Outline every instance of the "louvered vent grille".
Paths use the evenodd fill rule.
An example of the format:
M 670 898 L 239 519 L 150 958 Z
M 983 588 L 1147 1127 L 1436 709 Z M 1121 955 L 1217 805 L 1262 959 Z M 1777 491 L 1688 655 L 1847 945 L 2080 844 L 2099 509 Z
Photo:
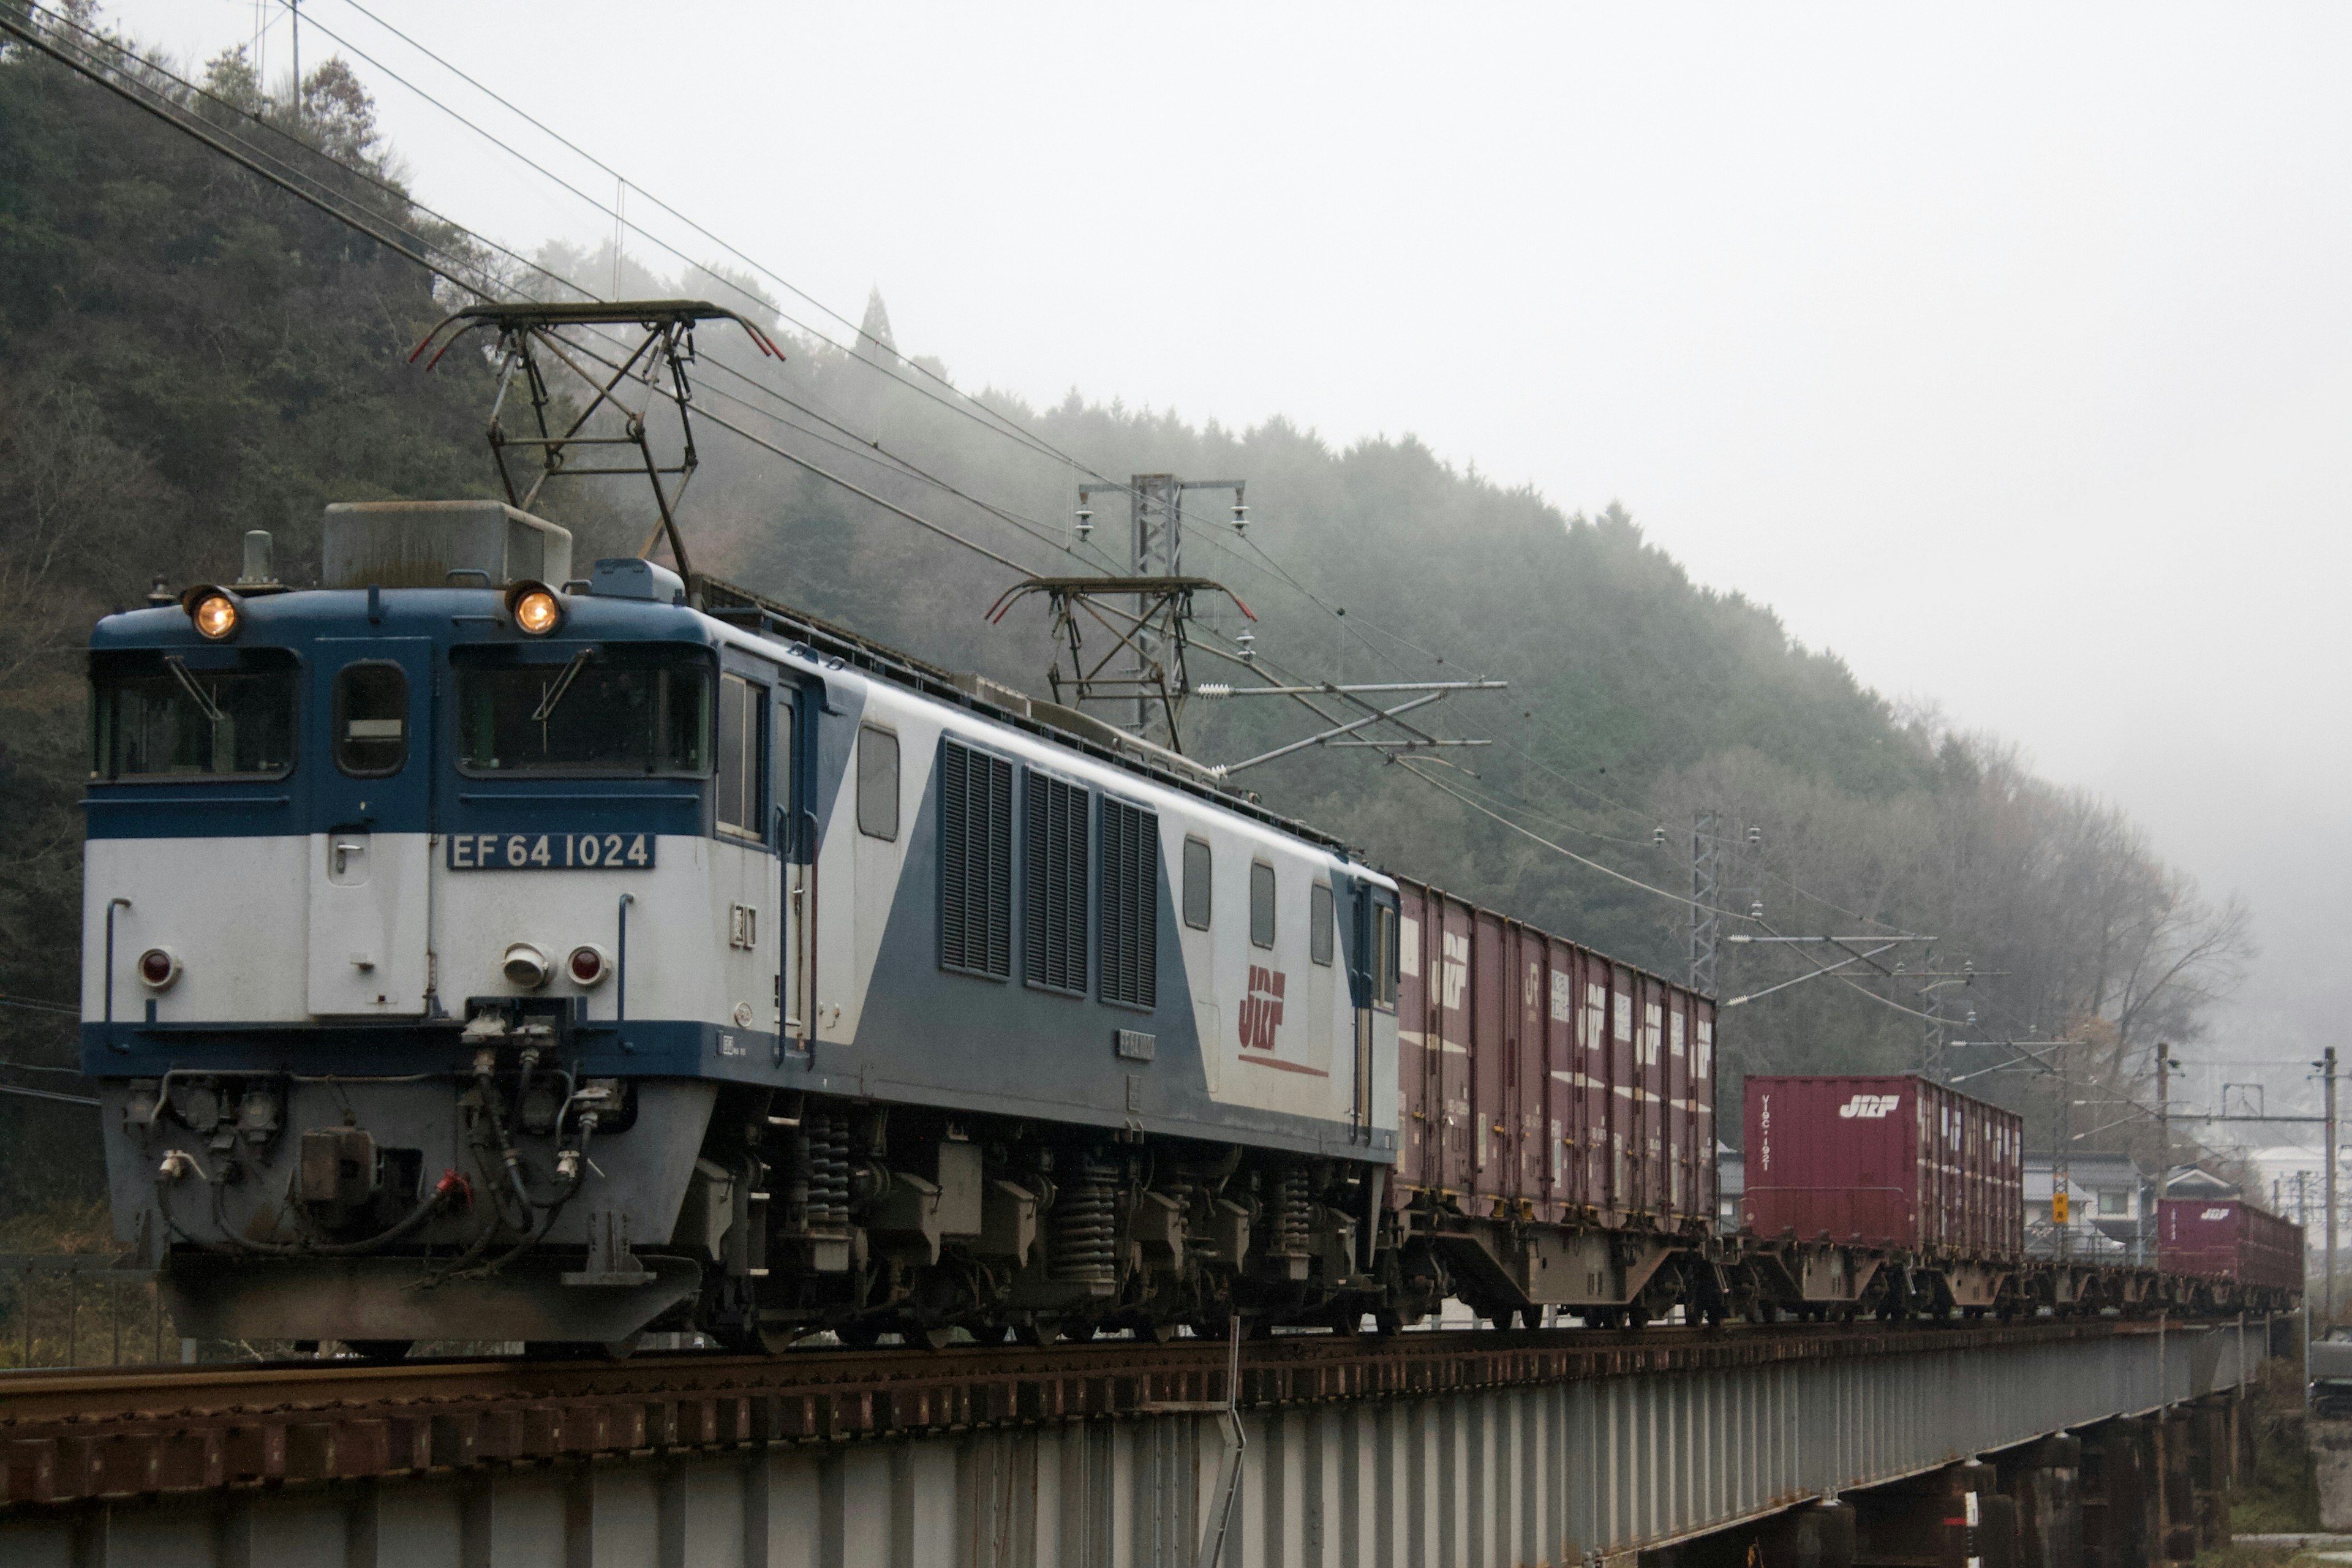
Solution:
M 941 963 L 950 970 L 1007 980 L 1011 975 L 1012 765 L 1009 762 L 950 741 L 943 742 L 940 799 L 941 855 Z
M 1158 828 L 1156 816 L 1146 810 L 1106 797 L 1103 805 L 1101 958 L 1101 984 L 1103 999 L 1147 1008 L 1156 1006 Z
M 1026 914 L 1024 976 L 1033 984 L 1083 994 L 1087 988 L 1087 792 L 1082 787 L 1032 771 L 1028 775 L 1026 797 Z

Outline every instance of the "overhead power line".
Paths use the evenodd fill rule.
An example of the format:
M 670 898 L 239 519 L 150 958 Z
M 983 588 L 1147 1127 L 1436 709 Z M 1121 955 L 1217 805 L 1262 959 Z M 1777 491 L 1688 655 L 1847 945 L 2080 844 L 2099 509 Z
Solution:
M 1107 479 L 1035 433 L 1024 428 L 937 373 L 898 356 L 895 347 L 872 339 L 861 326 L 687 216 L 460 68 L 354 0 L 343 0 L 346 5 L 610 177 L 642 195 L 648 202 L 763 278 L 851 330 L 856 341 L 870 342 L 886 353 L 870 362 L 896 381 L 1008 438 L 1122 489 L 1127 488 Z M 601 199 L 581 190 L 376 60 L 314 19 L 313 26 L 446 113 L 512 154 L 622 226 L 691 265 L 693 259 Z M 889 364 L 901 362 L 953 395 L 953 402 L 897 374 Z M 779 310 L 779 316 L 831 347 L 851 352 L 827 333 Z
M 395 237 L 402 226 L 380 214 L 352 211 L 317 182 L 240 137 L 209 127 L 153 86 L 123 78 L 1 12 L 0 30 L 225 156 L 266 181 L 422 268 L 430 274 L 486 301 L 496 297 L 484 279 L 464 275 L 452 263 L 435 259 L 423 237 L 410 231 L 410 244 Z M 1034 575 L 1031 567 L 939 524 L 707 409 L 702 416 L 711 423 L 881 509 L 1023 575 Z M 192 92 L 217 100 L 217 96 L 132 55 L 114 39 L 96 37 L 138 72 L 162 76 Z M 492 252 L 514 255 L 453 223 L 452 229 Z M 312 147 L 311 153 L 341 171 L 351 167 Z M 55 16 L 36 5 L 31 10 L 47 19 Z M 55 19 L 87 34 L 67 16 Z

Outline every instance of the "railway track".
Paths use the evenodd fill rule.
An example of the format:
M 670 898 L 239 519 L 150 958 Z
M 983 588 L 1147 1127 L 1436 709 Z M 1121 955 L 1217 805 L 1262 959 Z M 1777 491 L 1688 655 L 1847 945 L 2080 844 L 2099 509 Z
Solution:
M 1244 1344 L 1234 1384 L 1224 1342 L 1202 1340 L 884 1351 L 809 1350 L 772 1357 L 667 1352 L 620 1362 L 457 1360 L 375 1364 L 333 1362 L 0 1373 L 0 1457 L 8 1507 L 106 1497 L 384 1477 L 448 1468 L 785 1442 L 847 1441 L 966 1427 L 1215 1411 L 1230 1401 L 1245 1409 L 1318 1401 L 1410 1396 L 1585 1378 L 2160 1332 L 2154 1321 L 2100 1320 L 1998 1326 L 1817 1326 L 1412 1332 L 1383 1339 L 1320 1335 L 1281 1336 Z

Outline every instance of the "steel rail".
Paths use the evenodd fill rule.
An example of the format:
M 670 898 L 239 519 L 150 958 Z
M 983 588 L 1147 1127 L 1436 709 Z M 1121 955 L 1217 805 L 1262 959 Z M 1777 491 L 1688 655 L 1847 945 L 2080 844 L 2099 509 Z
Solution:
M 1213 1404 L 1247 1409 L 1317 1402 L 1427 1396 L 1460 1391 L 1619 1376 L 2159 1334 L 2161 1321 L 2115 1319 L 2007 1325 L 1830 1325 L 1600 1331 L 1573 1330 L 1410 1332 L 1382 1339 L 1334 1335 L 1279 1336 L 1244 1346 L 1235 1380 L 1226 1342 L 1210 1339 L 923 1351 L 814 1351 L 771 1356 L 665 1352 L 622 1362 L 459 1360 L 371 1365 L 295 1363 L 0 1374 L 0 1508 L 87 1499 L 418 1474 L 488 1463 L 914 1435 L 961 1427 L 1148 1417 Z

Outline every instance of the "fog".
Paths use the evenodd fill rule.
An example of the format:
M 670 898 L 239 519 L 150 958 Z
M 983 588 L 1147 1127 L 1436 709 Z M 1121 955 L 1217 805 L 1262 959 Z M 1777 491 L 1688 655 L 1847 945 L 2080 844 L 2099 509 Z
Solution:
M 941 357 L 960 381 L 1052 402 L 1069 389 L 1242 426 L 1281 415 L 1334 442 L 1412 431 L 1449 459 L 1580 510 L 1621 500 L 1703 582 L 1757 597 L 1884 691 L 2021 741 L 2043 772 L 2119 800 L 2214 892 L 2249 898 L 2264 952 L 2204 1054 L 2284 1063 L 2316 1050 L 2347 998 L 2332 907 L 2352 865 L 2337 645 L 2352 417 L 2352 100 L 2340 84 L 2352 13 L 2315 7 L 1553 8 L 798 6 L 368 0 L 380 13 L 821 300 L 851 315 L 878 285 L 905 348 Z M 424 200 L 511 244 L 605 241 L 612 222 L 528 175 L 377 68 L 357 61 Z M 124 0 L 109 10 L 142 37 L 193 58 L 256 37 L 274 77 L 292 50 L 284 12 L 243 0 Z M 347 40 L 472 114 L 498 111 L 340 0 L 310 0 L 306 64 Z M 529 147 L 607 200 L 614 184 L 534 137 Z

